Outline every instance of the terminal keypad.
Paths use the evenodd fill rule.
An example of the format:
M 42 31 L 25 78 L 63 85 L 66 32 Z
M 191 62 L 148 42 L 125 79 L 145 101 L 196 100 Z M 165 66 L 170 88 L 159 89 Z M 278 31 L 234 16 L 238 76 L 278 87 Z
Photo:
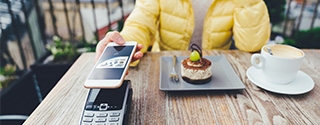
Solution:
M 119 124 L 120 120 L 120 117 L 121 113 L 119 112 L 94 112 L 86 111 L 83 116 L 82 123 L 83 121 L 83 125 L 121 125 Z

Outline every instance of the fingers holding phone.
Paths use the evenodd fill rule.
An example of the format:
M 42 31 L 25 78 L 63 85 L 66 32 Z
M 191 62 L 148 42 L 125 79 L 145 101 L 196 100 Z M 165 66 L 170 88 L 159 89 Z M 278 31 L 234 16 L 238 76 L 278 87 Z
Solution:
M 111 31 L 113 32 L 108 32 L 102 40 L 100 41 L 99 42 L 96 47 L 96 55 L 95 62 L 97 62 L 102 53 L 104 49 L 109 43 L 114 42 L 118 44 L 118 45 L 122 45 L 126 43 L 126 42 L 118 31 Z M 133 58 L 132 61 L 135 61 L 141 58 L 142 58 L 143 54 L 143 53 L 139 51 L 143 48 L 143 45 L 141 44 L 137 44 L 137 46 L 134 54 L 132 58 Z
M 122 45 L 126 42 L 125 41 L 122 37 L 118 31 L 111 31 L 113 32 L 108 32 L 102 40 L 98 42 L 97 46 L 96 47 L 96 60 L 94 61 L 97 61 L 104 49 L 109 43 L 114 42 L 120 45 Z
M 136 50 L 132 58 L 132 62 L 136 61 L 137 60 L 138 60 L 143 57 L 143 53 L 140 51 L 143 47 L 143 45 L 141 44 L 137 44 Z

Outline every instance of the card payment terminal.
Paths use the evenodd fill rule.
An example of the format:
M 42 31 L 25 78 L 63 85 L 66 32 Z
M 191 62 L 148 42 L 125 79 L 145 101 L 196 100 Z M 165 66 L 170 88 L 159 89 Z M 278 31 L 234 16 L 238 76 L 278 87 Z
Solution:
M 81 118 L 80 124 L 83 125 L 123 125 L 127 124 L 130 108 L 132 97 L 131 81 L 129 80 L 124 80 L 123 84 L 118 88 L 114 89 L 90 89 L 87 98 L 83 112 Z

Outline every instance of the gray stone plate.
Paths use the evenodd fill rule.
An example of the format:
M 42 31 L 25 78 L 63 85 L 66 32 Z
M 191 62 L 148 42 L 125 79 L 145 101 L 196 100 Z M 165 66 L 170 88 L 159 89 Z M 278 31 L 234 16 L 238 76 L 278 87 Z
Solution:
M 176 70 L 179 75 L 179 82 L 177 83 L 170 80 L 169 75 L 172 69 L 172 57 L 170 56 L 166 56 L 160 57 L 160 80 L 159 89 L 163 91 L 180 91 L 201 90 L 230 90 L 245 89 L 244 85 L 237 75 L 232 67 L 225 57 L 226 56 L 220 55 L 222 56 L 204 56 L 204 58 L 206 58 L 212 62 L 212 78 L 210 82 L 202 84 L 192 84 L 184 81 L 181 77 L 181 61 L 186 58 L 188 58 L 188 56 L 177 56 L 177 62 L 175 66 Z

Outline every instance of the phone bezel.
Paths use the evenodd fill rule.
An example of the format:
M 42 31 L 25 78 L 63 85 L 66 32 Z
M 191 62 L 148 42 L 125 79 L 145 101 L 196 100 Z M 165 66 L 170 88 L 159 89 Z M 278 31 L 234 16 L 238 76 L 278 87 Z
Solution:
M 133 41 L 127 41 L 123 46 L 128 46 L 128 45 L 132 46 L 132 45 L 134 46 L 129 56 L 128 61 L 129 63 L 126 63 L 123 73 L 121 75 L 120 79 L 111 79 L 97 80 L 89 79 L 89 78 L 92 74 L 94 70 L 94 69 L 97 65 L 96 63 L 93 68 L 91 70 L 84 84 L 84 87 L 87 88 L 117 88 L 121 86 L 124 80 L 125 75 L 128 70 L 129 66 L 132 59 L 132 57 L 135 52 L 137 44 L 137 42 Z M 121 46 L 115 43 L 116 42 L 112 42 L 108 44 L 107 45 L 103 51 L 102 54 L 106 51 L 107 47 L 112 46 Z M 100 56 L 98 60 L 102 59 L 101 58 L 101 56 Z

